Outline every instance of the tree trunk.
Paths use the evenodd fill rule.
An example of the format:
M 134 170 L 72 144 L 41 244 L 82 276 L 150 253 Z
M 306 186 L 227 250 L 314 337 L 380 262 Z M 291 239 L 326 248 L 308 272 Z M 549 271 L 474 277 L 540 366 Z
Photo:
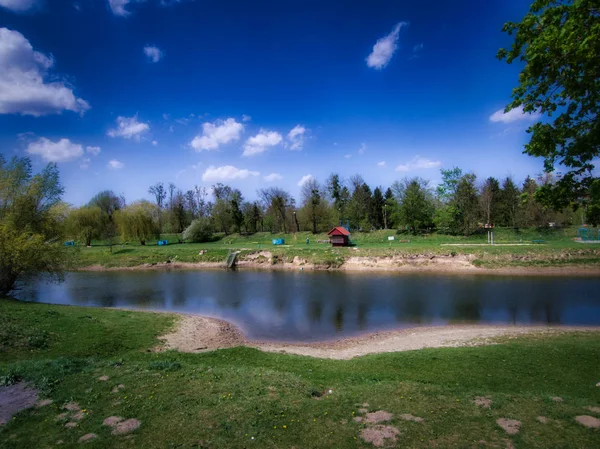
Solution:
M 10 272 L 0 272 L 0 297 L 5 296 L 13 289 L 17 279 L 17 275 L 9 271 Z

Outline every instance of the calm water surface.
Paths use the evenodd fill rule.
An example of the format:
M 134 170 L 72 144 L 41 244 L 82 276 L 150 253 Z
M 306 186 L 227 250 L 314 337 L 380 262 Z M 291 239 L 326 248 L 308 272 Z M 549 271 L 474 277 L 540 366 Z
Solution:
M 34 284 L 19 293 L 19 297 L 25 300 L 62 304 L 187 312 L 222 318 L 234 322 L 252 339 L 300 341 L 315 341 L 393 328 L 462 323 L 600 325 L 600 278 L 503 277 L 377 274 L 359 274 L 316 272 L 279 272 L 245 271 L 231 272 L 211 271 L 84 272 L 70 273 L 63 284 Z

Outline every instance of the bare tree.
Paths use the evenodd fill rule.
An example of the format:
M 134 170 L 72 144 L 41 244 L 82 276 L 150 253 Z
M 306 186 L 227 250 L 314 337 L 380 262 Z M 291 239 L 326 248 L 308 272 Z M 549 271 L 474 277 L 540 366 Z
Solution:
M 164 206 L 164 201 L 166 198 L 167 193 L 162 182 L 159 182 L 149 188 L 148 192 L 155 197 L 155 201 L 157 209 L 157 214 L 158 230 L 159 234 L 162 230 L 162 210 Z
M 287 231 L 287 213 L 289 208 L 293 208 L 294 204 L 293 199 L 289 193 L 280 188 L 274 187 L 259 190 L 258 194 L 262 201 L 266 210 L 274 215 L 279 225 L 279 229 L 286 233 Z

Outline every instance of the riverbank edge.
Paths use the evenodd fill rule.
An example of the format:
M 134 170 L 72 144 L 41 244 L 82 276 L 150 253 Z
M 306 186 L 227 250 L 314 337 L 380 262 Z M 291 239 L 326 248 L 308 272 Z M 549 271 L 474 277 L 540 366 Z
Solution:
M 241 346 L 257 349 L 262 351 L 337 360 L 347 360 L 357 357 L 375 354 L 410 351 L 431 348 L 474 346 L 497 344 L 500 338 L 510 339 L 526 335 L 549 336 L 572 332 L 600 332 L 600 326 L 557 326 L 523 325 L 451 324 L 439 326 L 427 326 L 404 328 L 372 332 L 349 337 L 313 342 L 296 342 L 266 341 L 249 339 L 239 327 L 233 323 L 223 319 L 185 313 L 156 311 L 155 313 L 168 313 L 176 316 L 177 320 L 170 332 L 159 337 L 163 344 L 154 348 L 155 351 L 175 350 L 187 353 L 200 353 Z
M 579 265 L 577 264 L 561 266 L 509 266 L 494 268 L 478 267 L 469 262 L 461 261 L 453 263 L 429 261 L 425 262 L 420 261 L 412 262 L 408 261 L 404 264 L 389 263 L 390 258 L 366 257 L 364 261 L 348 261 L 338 266 L 329 266 L 312 264 L 299 261 L 272 264 L 247 260 L 242 260 L 236 264 L 236 269 L 243 269 L 263 271 L 310 271 L 390 273 L 405 273 L 416 274 L 421 273 L 459 275 L 531 276 L 574 277 L 580 276 L 585 277 L 600 276 L 600 266 Z M 203 270 L 226 269 L 224 262 L 160 262 L 133 266 L 113 267 L 106 267 L 98 264 L 74 268 L 73 271 L 90 272 L 172 270 Z

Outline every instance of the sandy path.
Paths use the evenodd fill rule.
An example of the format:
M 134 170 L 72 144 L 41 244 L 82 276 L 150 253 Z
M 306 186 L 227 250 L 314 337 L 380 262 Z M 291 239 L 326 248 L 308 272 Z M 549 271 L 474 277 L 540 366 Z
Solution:
M 246 344 L 246 339 L 242 332 L 235 326 L 227 321 L 199 316 L 193 315 L 180 315 L 180 319 L 174 331 L 161 337 L 165 344 L 163 349 L 176 349 L 183 352 L 201 352 L 244 345 Z
M 243 345 L 269 352 L 278 352 L 324 358 L 345 360 L 369 354 L 415 350 L 426 348 L 470 346 L 492 344 L 495 337 L 524 335 L 530 333 L 552 335 L 567 331 L 600 331 L 600 327 L 534 326 L 453 325 L 433 327 L 423 327 L 376 333 L 327 342 L 307 343 L 283 343 L 254 341 L 246 339 L 240 330 L 232 324 L 222 320 L 190 315 L 181 315 L 180 321 L 173 332 L 160 338 L 166 343 L 160 349 L 174 349 L 184 352 L 202 352 Z

